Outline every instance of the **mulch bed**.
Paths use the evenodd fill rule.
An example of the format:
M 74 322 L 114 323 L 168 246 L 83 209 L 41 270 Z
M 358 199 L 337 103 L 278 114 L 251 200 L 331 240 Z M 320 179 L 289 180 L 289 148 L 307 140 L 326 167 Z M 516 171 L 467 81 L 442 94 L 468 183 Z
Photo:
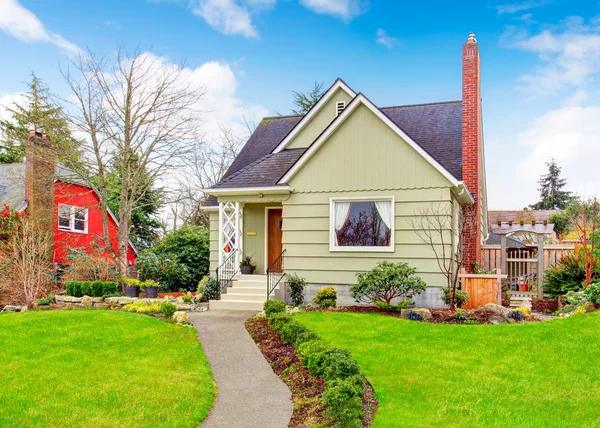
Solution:
M 294 347 L 283 343 L 278 335 L 263 317 L 253 317 L 246 322 L 246 327 L 255 342 L 276 374 L 289 386 L 293 396 L 294 410 L 289 424 L 291 428 L 308 427 L 317 425 L 328 426 L 332 424 L 325 415 L 326 406 L 322 403 L 321 399 L 325 386 L 323 379 L 311 376 L 307 369 L 303 367 L 295 353 Z M 365 395 L 363 399 L 363 409 L 365 409 L 364 427 L 370 426 L 376 409 L 377 403 L 372 387 L 367 383 L 365 387 Z
M 497 318 L 499 314 L 483 309 L 470 309 L 466 310 L 467 315 L 467 319 L 463 320 L 454 318 L 454 313 L 448 309 L 429 309 L 432 315 L 431 319 L 423 322 L 438 324 L 492 324 L 490 318 Z M 399 312 L 384 311 L 374 306 L 366 306 L 356 305 L 354 306 L 340 306 L 329 309 L 322 309 L 315 307 L 304 308 L 303 311 L 338 312 L 370 313 L 374 313 L 399 318 L 403 318 Z M 533 317 L 528 317 L 525 321 L 539 321 Z
M 559 309 L 557 299 L 549 299 L 545 298 L 543 299 L 539 299 L 535 300 L 532 304 L 532 310 L 536 312 L 545 313 L 555 313 Z

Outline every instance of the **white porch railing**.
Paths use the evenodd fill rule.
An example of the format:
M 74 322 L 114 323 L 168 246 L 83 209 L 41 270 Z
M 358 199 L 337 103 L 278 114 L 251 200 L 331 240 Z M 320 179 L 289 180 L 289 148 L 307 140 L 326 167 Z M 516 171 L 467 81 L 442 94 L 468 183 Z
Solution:
M 219 267 L 226 260 L 229 254 L 235 251 L 235 265 L 238 266 L 243 256 L 243 208 L 239 202 L 221 202 L 219 205 L 219 230 L 218 234 L 219 256 Z

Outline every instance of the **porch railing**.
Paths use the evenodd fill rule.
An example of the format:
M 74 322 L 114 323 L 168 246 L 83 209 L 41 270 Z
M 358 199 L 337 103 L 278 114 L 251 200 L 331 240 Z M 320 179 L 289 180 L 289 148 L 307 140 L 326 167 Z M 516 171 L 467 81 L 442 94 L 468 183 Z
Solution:
M 222 292 L 229 286 L 238 270 L 239 266 L 236 262 L 237 258 L 236 255 L 239 249 L 235 249 L 230 252 L 227 258 L 216 270 L 216 276 L 217 282 L 220 286 L 219 299 L 220 299 Z
M 271 294 L 282 280 L 285 276 L 284 269 L 284 261 L 285 249 L 281 253 L 269 267 L 267 270 L 267 300 L 269 300 Z

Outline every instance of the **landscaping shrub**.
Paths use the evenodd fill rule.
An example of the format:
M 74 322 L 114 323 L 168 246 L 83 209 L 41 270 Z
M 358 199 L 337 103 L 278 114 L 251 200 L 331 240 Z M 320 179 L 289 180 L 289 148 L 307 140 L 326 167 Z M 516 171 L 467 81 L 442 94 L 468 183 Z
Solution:
M 407 314 L 406 319 L 414 321 L 421 321 L 423 320 L 423 316 L 419 313 L 414 311 L 412 311 Z
M 579 291 L 583 289 L 583 284 L 585 281 L 585 271 L 583 258 L 574 252 L 562 258 L 557 265 L 550 266 L 545 272 L 545 281 L 543 286 L 544 290 L 552 297 L 562 296 L 566 294 L 570 291 Z
M 306 332 L 298 334 L 295 339 L 294 346 L 297 348 L 302 344 L 307 342 L 314 341 L 319 339 L 319 336 L 315 333 L 310 331 L 306 331 Z
M 463 309 L 457 308 L 453 316 L 455 319 L 460 320 L 465 320 L 469 317 L 467 317 L 467 312 Z
M 307 285 L 306 279 L 297 275 L 294 273 L 286 276 L 286 283 L 290 289 L 290 299 L 293 306 L 301 306 L 304 302 L 304 289 Z
M 151 302 L 137 301 L 130 304 L 123 306 L 123 310 L 129 312 L 133 312 L 143 314 L 150 314 L 163 312 L 161 310 L 161 305 L 157 302 Z M 168 303 L 167 301 L 163 303 Z
M 90 281 L 82 281 L 81 284 L 81 292 L 83 296 L 92 296 L 92 286 Z
M 66 294 L 73 297 L 82 297 L 83 295 L 81 291 L 81 281 L 66 281 L 65 286 Z
M 217 298 L 220 293 L 220 286 L 216 278 L 209 276 L 205 276 L 198 284 L 198 292 L 203 297 L 208 300 L 212 300 Z
M 515 310 L 509 312 L 508 317 L 515 320 L 516 321 L 524 321 L 525 317 L 521 311 Z
M 325 358 L 324 363 L 323 377 L 324 377 L 326 384 L 333 380 L 340 379 L 345 379 L 352 376 L 358 376 L 360 373 L 360 369 L 357 362 L 352 357 L 348 351 L 338 348 L 330 348 L 329 352 L 324 353 Z
M 594 282 L 589 285 L 584 291 L 585 296 L 587 300 L 597 305 L 600 305 L 600 282 Z
M 298 345 L 296 349 L 296 353 L 300 361 L 304 367 L 308 368 L 309 361 L 311 361 L 316 355 L 321 353 L 327 349 L 328 345 L 323 341 L 319 339 L 317 340 L 308 341 Z
M 350 287 L 351 296 L 358 302 L 371 303 L 377 301 L 384 302 L 390 304 L 394 298 L 404 298 L 411 297 L 415 294 L 419 294 L 426 290 L 426 284 L 420 277 L 416 275 L 416 268 L 412 267 L 406 263 L 402 262 L 393 263 L 391 262 L 384 261 L 378 262 L 375 267 L 368 271 L 356 274 L 357 282 Z
M 309 332 L 308 329 L 294 320 L 294 321 L 286 324 L 281 327 L 279 334 L 282 341 L 286 344 L 295 344 L 296 341 L 299 335 Z
M 397 305 L 393 305 L 385 302 L 377 301 L 373 302 L 378 308 L 384 311 L 391 312 L 401 312 L 401 310 L 406 308 L 412 301 L 412 299 L 406 299 L 408 300 L 403 300 L 398 303 Z
M 50 294 L 48 296 L 41 298 L 37 299 L 36 304 L 39 306 L 45 306 L 51 304 L 54 300 L 54 295 Z
M 181 296 L 184 303 L 191 303 L 193 299 L 191 294 L 185 294 Z
M 103 282 L 99 281 L 93 281 L 91 284 L 91 296 L 96 297 L 101 297 L 103 294 Z
M 114 295 L 118 293 L 118 288 L 116 282 L 110 281 L 104 281 L 106 282 L 102 282 L 102 292 L 101 296 L 105 296 Z
M 273 313 L 267 318 L 269 323 L 278 334 L 279 334 L 283 326 L 287 324 L 292 322 L 293 320 L 291 315 L 287 313 L 275 312 L 277 313 Z
M 159 308 L 161 313 L 165 316 L 165 317 L 170 318 L 172 317 L 176 310 L 176 305 L 170 302 L 165 301 L 161 303 Z
M 317 292 L 317 296 L 312 301 L 322 308 L 328 308 L 336 306 L 337 298 L 337 294 L 336 290 L 332 287 L 328 287 L 321 289 Z
M 286 310 L 284 302 L 277 300 L 269 300 L 264 302 L 263 309 L 267 318 L 268 318 L 273 314 L 278 313 L 282 313 Z
M 326 411 L 329 417 L 336 422 L 335 426 L 348 427 L 361 427 L 363 414 L 362 408 L 363 386 L 363 379 L 359 376 L 355 376 L 343 379 L 336 379 L 330 382 L 327 389 L 323 392 L 323 402 L 328 406 Z
M 467 293 L 461 290 L 457 289 L 454 296 L 454 303 L 457 308 L 460 308 L 467 303 L 469 298 Z M 449 306 L 450 304 L 450 292 L 448 287 L 441 287 L 442 294 L 441 298 L 444 303 Z

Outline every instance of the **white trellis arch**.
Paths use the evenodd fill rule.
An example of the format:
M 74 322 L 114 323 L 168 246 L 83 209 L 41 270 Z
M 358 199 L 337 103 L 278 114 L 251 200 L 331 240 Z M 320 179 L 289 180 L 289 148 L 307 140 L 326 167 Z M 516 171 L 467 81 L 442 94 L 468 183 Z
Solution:
M 243 252 L 243 209 L 238 202 L 221 202 L 219 205 L 219 232 L 218 236 L 219 240 L 219 267 L 233 251 L 238 250 L 235 254 L 235 266 L 239 266 Z

